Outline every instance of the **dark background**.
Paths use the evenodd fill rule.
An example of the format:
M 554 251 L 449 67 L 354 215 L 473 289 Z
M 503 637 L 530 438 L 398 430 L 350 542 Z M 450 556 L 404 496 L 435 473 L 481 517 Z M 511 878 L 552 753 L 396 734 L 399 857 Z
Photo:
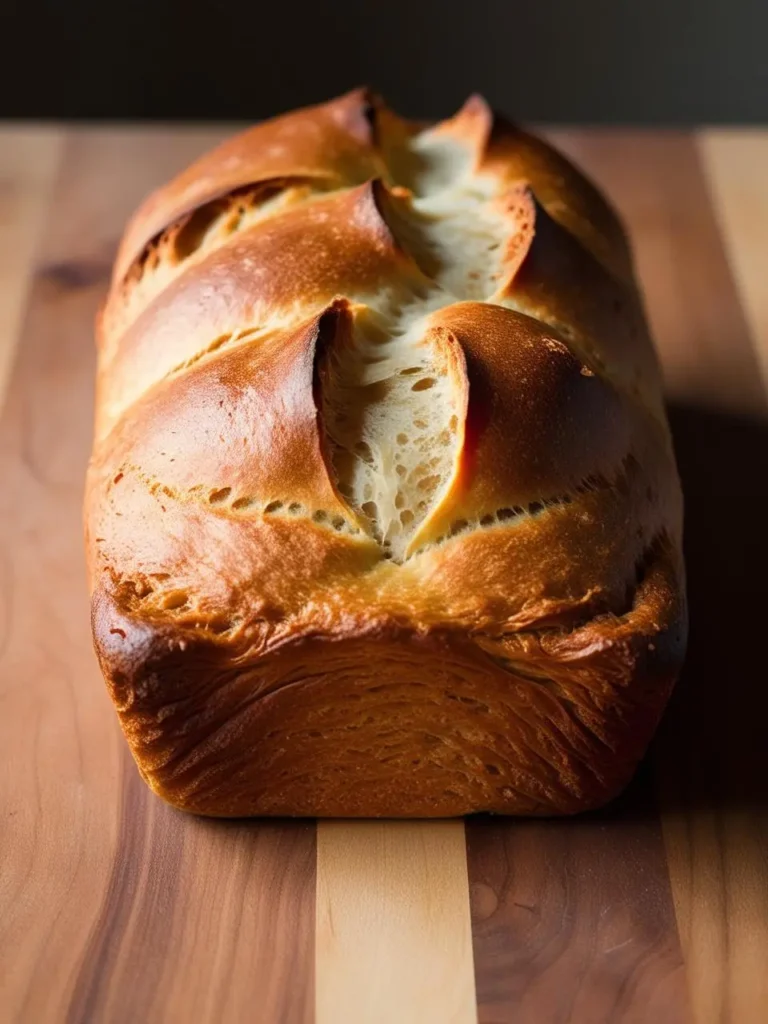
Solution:
M 497 108 L 527 121 L 642 124 L 739 123 L 768 121 L 768 0 L 648 0 L 641 2 L 606 0 L 339 0 L 199 3 L 164 0 L 45 0 L 2 0 L 0 11 L 3 57 L 0 66 L 0 117 L 87 119 L 254 119 L 302 104 L 319 101 L 363 82 L 375 87 L 406 115 L 430 117 L 447 114 L 471 91 L 482 91 Z

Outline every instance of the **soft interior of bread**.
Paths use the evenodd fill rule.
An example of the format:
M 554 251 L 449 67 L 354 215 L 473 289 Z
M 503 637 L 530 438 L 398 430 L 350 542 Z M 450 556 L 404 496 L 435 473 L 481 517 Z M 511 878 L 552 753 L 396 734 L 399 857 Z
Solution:
M 324 425 L 330 441 L 338 489 L 357 511 L 390 558 L 402 562 L 410 541 L 450 481 L 457 456 L 459 398 L 444 357 L 426 340 L 426 317 L 436 309 L 464 299 L 486 299 L 493 293 L 499 273 L 499 251 L 511 228 L 492 207 L 496 181 L 474 174 L 467 147 L 426 131 L 389 152 L 389 164 L 395 185 L 411 193 L 387 212 L 397 238 L 425 274 L 424 292 L 404 301 L 401 295 L 382 295 L 369 301 L 367 314 L 357 317 L 350 345 L 330 352 L 328 380 L 322 391 Z

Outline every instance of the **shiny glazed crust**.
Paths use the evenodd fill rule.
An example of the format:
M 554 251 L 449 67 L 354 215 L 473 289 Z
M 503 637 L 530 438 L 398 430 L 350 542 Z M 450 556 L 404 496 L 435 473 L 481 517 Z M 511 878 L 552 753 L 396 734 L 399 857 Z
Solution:
M 659 375 L 622 226 L 599 192 L 549 146 L 493 115 L 478 97 L 437 127 L 411 126 L 364 91 L 266 122 L 226 143 L 148 199 L 127 228 L 98 328 L 99 364 L 95 437 L 85 496 L 94 645 L 138 769 L 154 791 L 178 807 L 208 815 L 443 816 L 483 811 L 511 814 L 573 813 L 607 802 L 628 782 L 650 739 L 682 661 L 686 629 L 679 484 L 661 397 Z

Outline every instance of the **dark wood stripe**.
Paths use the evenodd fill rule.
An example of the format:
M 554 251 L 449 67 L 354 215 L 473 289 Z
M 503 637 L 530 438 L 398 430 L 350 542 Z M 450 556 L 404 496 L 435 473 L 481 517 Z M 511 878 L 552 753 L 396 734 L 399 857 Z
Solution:
M 574 819 L 527 821 L 477 818 L 466 825 L 479 1024 L 527 1024 L 532 1021 L 561 1024 L 623 1024 L 652 1021 L 656 1024 L 677 1024 L 688 1020 L 688 1001 L 683 963 L 668 880 L 658 819 L 646 773 L 642 773 L 622 800 L 608 811 Z
M 85 952 L 67 1016 L 69 1024 L 106 1020 L 118 1024 L 157 1020 L 236 1021 L 251 1019 L 256 1005 L 265 1020 L 307 1024 L 314 1020 L 315 825 L 311 822 L 231 822 L 193 818 L 167 807 L 147 790 L 127 752 L 124 758 L 120 828 L 112 873 L 101 912 Z
M 84 953 L 67 1016 L 68 1024 L 88 1024 L 92 1021 L 106 1019 L 111 1021 L 149 1019 L 166 955 L 168 939 L 169 912 L 180 897 L 179 887 L 183 850 L 183 830 L 179 816 L 154 807 L 154 801 L 148 800 L 129 754 L 125 751 L 122 759 L 121 800 L 118 836 L 111 873 L 101 912 Z M 124 986 L 123 973 L 129 978 L 130 1000 L 125 999 L 120 1007 L 109 1006 L 111 997 Z M 134 929 L 139 942 L 128 943 L 125 938 Z

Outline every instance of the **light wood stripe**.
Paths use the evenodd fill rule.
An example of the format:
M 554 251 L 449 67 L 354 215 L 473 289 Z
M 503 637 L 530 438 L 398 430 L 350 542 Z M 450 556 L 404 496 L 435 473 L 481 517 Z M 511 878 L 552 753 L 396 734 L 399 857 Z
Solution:
M 63 145 L 63 133 L 60 129 L 3 126 L 0 130 L 0 405 L 3 399 L 28 293 L 34 257 L 46 215 Z
M 698 141 L 717 219 L 742 303 L 755 341 L 765 386 L 768 390 L 768 130 L 739 131 L 711 130 L 702 133 Z
M 476 1014 L 464 825 L 460 822 L 328 822 L 318 823 L 316 959 L 316 1024 L 475 1024 Z

